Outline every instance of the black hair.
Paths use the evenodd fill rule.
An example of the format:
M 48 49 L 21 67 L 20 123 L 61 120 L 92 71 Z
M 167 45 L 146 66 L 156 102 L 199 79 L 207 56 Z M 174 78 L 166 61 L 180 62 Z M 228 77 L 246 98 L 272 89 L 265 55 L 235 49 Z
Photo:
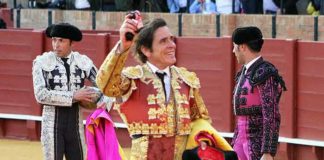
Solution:
M 155 33 L 158 28 L 162 27 L 167 26 L 167 24 L 164 19 L 159 18 L 155 19 L 143 27 L 140 31 L 135 41 L 135 58 L 139 60 L 141 62 L 146 64 L 147 58 L 141 50 L 141 47 L 144 47 L 151 50 L 152 52 L 152 47 L 154 36 Z

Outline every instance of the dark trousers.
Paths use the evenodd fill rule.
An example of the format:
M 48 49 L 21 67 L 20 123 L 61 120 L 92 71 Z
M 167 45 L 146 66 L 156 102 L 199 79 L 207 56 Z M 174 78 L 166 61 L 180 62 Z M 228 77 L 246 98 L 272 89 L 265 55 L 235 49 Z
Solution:
M 240 0 L 242 4 L 243 12 L 247 14 L 262 14 L 263 12 L 263 1 L 261 0 Z
M 55 160 L 63 160 L 63 156 L 65 155 L 66 160 L 82 160 L 84 159 L 82 146 L 79 131 L 79 109 L 76 103 L 71 107 L 58 107 L 56 110 L 56 124 L 57 122 L 56 129 L 56 133 L 54 133 L 55 137 Z

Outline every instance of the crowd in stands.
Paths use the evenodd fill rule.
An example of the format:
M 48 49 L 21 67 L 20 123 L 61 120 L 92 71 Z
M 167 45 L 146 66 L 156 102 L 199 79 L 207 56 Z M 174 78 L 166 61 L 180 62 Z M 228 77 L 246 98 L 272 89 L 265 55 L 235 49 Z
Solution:
M 324 0 L 28 0 L 28 6 L 24 7 L 18 4 L 18 8 L 42 8 L 65 9 L 97 10 L 110 11 L 125 11 L 138 10 L 143 12 L 188 13 L 217 14 L 243 13 L 246 14 L 299 14 L 320 15 L 324 15 Z

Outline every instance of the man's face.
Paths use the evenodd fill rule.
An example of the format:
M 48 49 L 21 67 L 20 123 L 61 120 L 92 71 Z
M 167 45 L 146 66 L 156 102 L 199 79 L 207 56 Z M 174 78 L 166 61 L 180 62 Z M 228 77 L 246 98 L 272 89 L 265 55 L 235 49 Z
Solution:
M 72 41 L 69 39 L 57 37 L 52 37 L 52 44 L 53 50 L 57 55 L 59 57 L 65 57 L 69 55 L 72 49 Z
M 238 45 L 234 43 L 233 44 L 233 52 L 235 55 L 238 63 L 241 64 L 245 64 L 245 59 L 244 55 L 242 51 L 242 45 Z
M 156 30 L 153 37 L 152 50 L 147 49 L 143 52 L 147 57 L 149 62 L 153 64 L 160 69 L 164 69 L 169 66 L 175 64 L 176 60 L 175 53 L 176 49 L 176 45 L 174 41 L 174 37 L 167 26 L 163 26 L 165 27 L 161 27 Z

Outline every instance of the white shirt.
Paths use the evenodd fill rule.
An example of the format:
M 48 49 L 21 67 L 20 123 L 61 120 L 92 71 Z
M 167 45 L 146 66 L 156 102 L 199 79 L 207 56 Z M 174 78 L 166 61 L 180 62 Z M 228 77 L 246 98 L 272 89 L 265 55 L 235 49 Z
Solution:
M 182 8 L 187 6 L 187 0 L 178 0 L 179 4 L 179 7 Z
M 223 14 L 228 14 L 232 13 L 233 1 L 234 0 L 216 0 L 215 2 L 216 4 L 217 12 Z M 240 3 L 240 1 L 239 0 L 235 0 L 234 5 L 235 3 L 235 7 L 234 11 L 237 12 L 239 11 Z
M 274 0 L 263 0 L 263 8 L 264 12 L 267 10 L 276 12 L 279 8 L 277 7 L 273 1 Z
M 75 0 L 75 8 L 78 9 L 90 8 L 90 2 L 89 4 L 88 0 Z
M 261 59 L 261 55 L 252 60 L 248 63 L 245 65 L 246 69 L 244 74 L 246 74 L 246 73 L 253 63 L 256 62 L 260 57 Z
M 165 89 L 166 93 L 166 101 L 168 101 L 170 96 L 171 84 L 171 80 L 170 67 L 168 67 L 162 70 L 159 70 L 156 66 L 151 63 L 147 61 L 146 63 L 155 75 L 156 72 L 158 72 L 162 73 L 163 72 L 167 74 L 164 76 Z

